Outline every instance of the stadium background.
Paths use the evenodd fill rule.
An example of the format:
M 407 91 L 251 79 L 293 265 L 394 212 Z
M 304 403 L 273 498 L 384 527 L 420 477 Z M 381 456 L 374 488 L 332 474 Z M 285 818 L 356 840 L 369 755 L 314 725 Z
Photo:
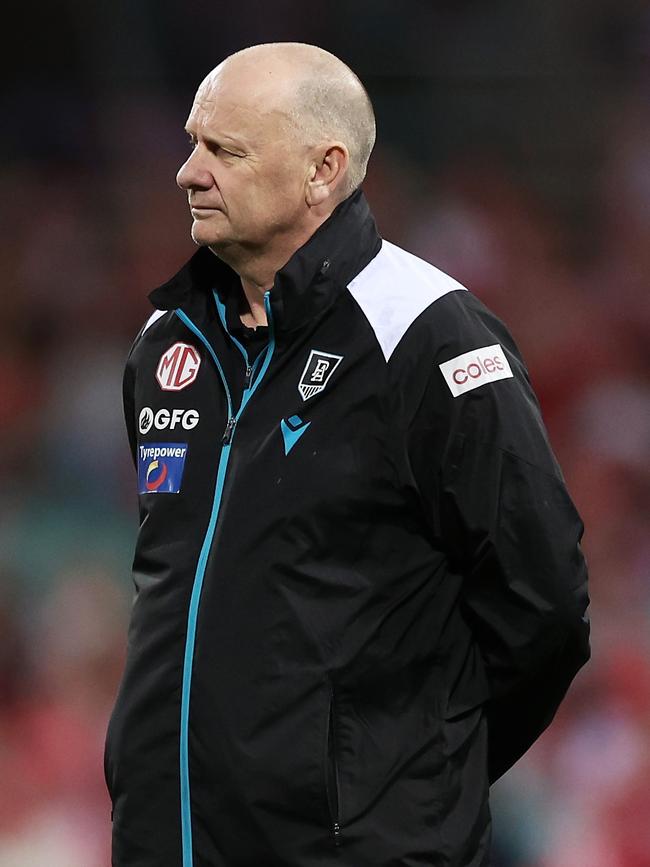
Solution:
M 121 417 L 120 382 L 125 353 L 149 310 L 146 294 L 192 254 L 187 209 L 173 178 L 188 149 L 183 124 L 198 82 L 224 55 L 254 42 L 290 39 L 314 42 L 337 53 L 361 75 L 377 107 L 378 143 L 365 187 L 384 236 L 425 257 L 463 282 L 505 319 L 525 354 L 570 489 L 587 525 L 585 544 L 591 571 L 593 660 L 579 675 L 551 730 L 493 790 L 495 867 L 645 867 L 650 864 L 650 572 L 649 495 L 650 419 L 650 7 L 634 0 L 512 0 L 433 2 L 370 0 L 313 5 L 305 2 L 114 0 L 110 3 L 21 4 L 5 37 L 2 84 L 0 405 L 0 867 L 108 867 L 109 807 L 101 772 L 104 731 L 122 666 L 131 589 L 129 570 L 137 523 L 135 485 Z

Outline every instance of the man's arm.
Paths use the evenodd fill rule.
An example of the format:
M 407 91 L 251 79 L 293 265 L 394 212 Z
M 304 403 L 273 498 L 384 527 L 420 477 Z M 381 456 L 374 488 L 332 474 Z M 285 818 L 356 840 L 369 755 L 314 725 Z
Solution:
M 136 456 L 137 440 L 135 413 L 135 371 L 132 357 L 133 347 L 132 347 L 126 362 L 123 377 L 122 387 L 123 405 L 124 416 L 130 449 L 133 462 L 137 466 Z
M 552 719 L 574 675 L 589 657 L 586 568 L 579 544 L 584 528 L 569 496 L 551 448 L 522 359 L 505 326 L 468 292 L 442 300 L 436 330 L 445 335 L 431 360 L 430 377 L 409 433 L 409 459 L 438 542 L 447 553 L 451 568 L 463 574 L 462 612 L 478 643 L 491 693 L 486 709 L 489 729 L 489 780 L 496 780 L 527 750 Z
M 124 415 L 129 444 L 134 464 L 137 468 L 137 429 L 135 409 L 136 362 L 134 354 L 146 331 L 169 311 L 156 309 L 148 318 L 135 337 L 129 351 L 125 364 L 122 386 L 123 405 Z

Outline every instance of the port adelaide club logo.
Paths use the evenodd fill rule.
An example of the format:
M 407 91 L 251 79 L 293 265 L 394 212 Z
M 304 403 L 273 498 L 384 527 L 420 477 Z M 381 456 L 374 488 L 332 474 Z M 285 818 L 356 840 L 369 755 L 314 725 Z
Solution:
M 343 356 L 333 354 L 317 350 L 311 350 L 310 354 L 298 384 L 298 389 L 304 401 L 323 391 L 334 372 L 342 360 Z
M 165 351 L 160 358 L 156 371 L 156 378 L 161 388 L 166 391 L 179 391 L 190 385 L 196 380 L 201 362 L 201 358 L 197 350 L 194 346 L 178 341 Z

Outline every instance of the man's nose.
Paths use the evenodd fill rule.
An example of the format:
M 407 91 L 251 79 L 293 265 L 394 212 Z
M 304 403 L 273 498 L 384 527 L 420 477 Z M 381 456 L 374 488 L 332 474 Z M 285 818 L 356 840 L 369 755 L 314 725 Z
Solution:
M 209 189 L 214 183 L 211 173 L 207 169 L 200 158 L 199 149 L 195 148 L 184 163 L 180 168 L 176 177 L 176 181 L 179 187 L 186 191 L 197 189 Z

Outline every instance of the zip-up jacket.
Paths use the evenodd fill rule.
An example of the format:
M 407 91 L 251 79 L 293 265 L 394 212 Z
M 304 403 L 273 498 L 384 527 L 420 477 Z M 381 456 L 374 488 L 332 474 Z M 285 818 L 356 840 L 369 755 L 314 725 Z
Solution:
M 589 656 L 585 562 L 579 545 L 583 529 L 551 449 L 522 357 L 504 325 L 469 291 L 433 266 L 380 238 L 365 199 L 359 191 L 348 198 L 280 270 L 265 297 L 268 331 L 248 342 L 234 326 L 243 294 L 237 275 L 207 248 L 200 248 L 173 279 L 149 295 L 157 309 L 135 339 L 124 372 L 124 413 L 138 480 L 140 522 L 133 567 L 135 588 L 126 665 L 107 733 L 104 770 L 113 805 L 113 867 L 476 867 L 487 863 L 490 837 L 488 785 L 512 765 L 548 725 L 576 672 Z

